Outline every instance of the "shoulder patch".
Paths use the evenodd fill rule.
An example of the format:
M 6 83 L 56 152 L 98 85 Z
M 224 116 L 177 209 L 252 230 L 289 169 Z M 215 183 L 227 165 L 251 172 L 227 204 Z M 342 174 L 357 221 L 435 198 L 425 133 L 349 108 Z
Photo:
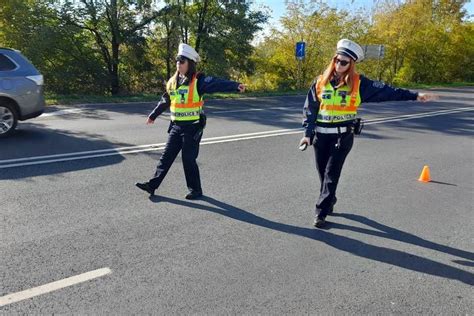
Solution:
M 206 76 L 208 77 L 205 77 L 204 82 L 208 83 L 212 81 L 213 79 L 214 78 L 210 76 Z
M 382 82 L 380 81 L 374 81 L 373 83 L 373 87 L 376 88 L 382 88 L 386 85 Z

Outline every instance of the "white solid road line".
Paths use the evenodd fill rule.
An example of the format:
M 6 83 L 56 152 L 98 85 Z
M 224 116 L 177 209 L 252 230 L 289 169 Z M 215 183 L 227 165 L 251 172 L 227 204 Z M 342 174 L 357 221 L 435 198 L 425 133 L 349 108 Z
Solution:
M 446 110 L 442 110 L 430 112 L 425 112 L 421 113 L 404 115 L 389 117 L 379 118 L 370 120 L 366 120 L 366 122 L 374 124 L 379 122 L 380 121 L 385 122 L 389 122 L 403 120 L 418 118 L 442 115 L 461 112 L 470 111 L 474 110 L 474 107 L 464 107 L 462 108 L 458 108 Z
M 136 153 L 164 149 L 165 143 L 159 143 L 157 144 L 153 144 L 106 149 L 90 151 L 86 151 L 71 153 L 51 155 L 14 159 L 0 160 L 0 169 L 10 168 L 15 167 L 50 163 L 64 161 L 70 161 L 91 158 L 103 157 L 124 154 Z M 295 129 L 281 129 L 283 130 L 276 130 L 252 133 L 240 134 L 226 136 L 212 137 L 204 139 L 202 140 L 209 144 L 216 140 L 230 139 L 253 136 L 294 131 Z M 296 130 L 300 131 L 302 129 L 296 129 Z
M 131 153 L 130 151 L 136 152 L 140 152 L 141 149 L 145 149 L 144 151 L 154 150 L 162 148 L 167 143 L 159 143 L 155 144 L 152 144 L 114 148 L 98 150 L 87 151 L 83 151 L 71 153 L 60 154 L 39 156 L 23 158 L 14 159 L 0 160 L 0 169 L 6 164 L 13 163 L 26 162 L 26 161 L 30 162 L 36 160 L 47 160 L 51 162 L 55 162 L 62 158 L 75 156 L 81 156 L 95 155 L 94 157 L 101 157 L 118 154 L 125 152 Z M 203 139 L 203 141 L 209 141 L 225 139 L 230 138 L 236 138 L 257 135 L 265 134 L 278 133 L 290 131 L 294 131 L 296 129 L 284 129 L 280 130 L 276 130 L 252 133 L 240 134 L 224 136 L 214 137 Z M 77 160 L 79 157 L 74 157 L 69 160 Z M 19 164 L 22 165 L 26 165 L 37 164 L 34 162 L 30 164 Z M 97 154 L 101 154 L 104 153 L 104 155 L 96 155 Z
M 88 154 L 111 153 L 117 154 L 127 150 L 133 150 L 142 148 L 157 147 L 162 147 L 167 143 L 160 143 L 158 144 L 151 144 L 116 148 L 97 150 L 51 155 L 39 156 L 14 159 L 0 160 L 0 164 L 15 163 L 26 161 L 38 160 L 76 156 L 83 156 Z M 372 124 L 418 118 L 434 116 L 445 114 L 448 114 L 474 110 L 474 107 L 465 107 L 461 108 L 420 113 L 416 114 L 404 115 L 391 117 L 379 118 L 365 121 L 366 124 Z M 241 134 L 207 138 L 201 141 L 208 141 L 231 138 L 238 138 L 263 134 L 269 134 L 278 133 L 279 136 L 283 132 L 290 132 L 290 134 L 297 130 L 302 130 L 298 128 L 296 129 L 289 129 L 275 130 L 253 133 Z
M 19 163 L 13 163 L 5 165 L 1 165 L 2 161 L 0 161 L 0 169 L 3 169 L 17 167 L 34 165 L 47 164 L 57 162 L 64 162 L 68 161 L 81 160 L 93 158 L 105 157 L 118 155 L 122 155 L 136 153 L 151 151 L 155 151 L 157 150 L 164 149 L 165 145 L 160 147 L 158 146 L 154 147 L 134 150 L 128 150 L 124 151 L 114 150 L 110 152 L 102 154 L 97 154 L 82 156 L 66 158 L 50 159 L 44 160 L 34 161 Z
M 269 107 L 265 108 L 251 108 L 235 110 L 211 110 L 205 112 L 218 114 L 223 113 L 235 113 L 246 112 L 263 111 L 276 110 L 285 111 L 292 110 L 303 111 L 299 108 L 279 107 Z M 86 111 L 90 111 L 92 109 L 79 108 L 74 109 L 69 109 L 61 110 L 53 112 L 48 112 L 41 115 L 40 118 L 59 116 L 62 116 L 72 114 L 79 114 Z M 166 113 L 164 113 L 160 116 L 170 116 Z M 102 111 L 106 111 L 108 110 L 99 109 Z
M 78 160 L 119 155 L 129 154 L 159 150 L 164 149 L 165 143 L 153 144 L 106 149 L 53 155 L 31 157 L 15 159 L 0 160 L 0 169 L 10 168 L 24 166 L 44 164 L 58 162 Z M 240 134 L 206 138 L 202 139 L 201 145 L 205 145 L 255 139 L 303 133 L 301 128 L 294 128 L 292 129 L 283 129 L 252 133 Z M 366 125 L 378 124 L 392 122 L 428 117 L 458 113 L 469 111 L 473 111 L 474 107 L 463 107 L 453 109 L 428 112 L 390 117 L 380 118 L 365 121 Z
M 231 113 L 250 112 L 261 111 L 276 110 L 289 111 L 293 110 L 294 111 L 302 112 L 302 109 L 300 108 L 280 107 L 270 107 L 266 108 L 255 108 L 249 109 L 229 110 L 225 110 L 209 111 L 210 114 Z
M 50 283 L 29 289 L 15 293 L 9 294 L 0 298 L 0 307 L 27 299 L 54 291 L 77 284 L 101 277 L 112 273 L 111 269 L 107 268 L 102 268 L 92 271 L 88 272 Z
M 299 128 L 292 131 L 277 133 L 262 135 L 251 136 L 247 137 L 243 137 L 228 139 L 214 141 L 208 142 L 204 139 L 201 144 L 205 145 L 210 144 L 214 144 L 230 142 L 255 139 L 271 137 L 287 135 L 296 134 L 302 134 L 302 130 Z
M 59 116 L 63 115 L 80 113 L 81 112 L 85 110 L 78 108 L 74 109 L 68 109 L 56 111 L 54 112 L 44 113 L 39 117 L 44 117 Z
M 90 154 L 105 153 L 117 153 L 121 151 L 124 151 L 136 149 L 148 147 L 152 147 L 156 146 L 156 147 L 165 145 L 167 143 L 162 143 L 160 144 L 153 144 L 133 146 L 117 148 L 104 149 L 100 150 L 85 151 L 70 153 L 50 155 L 39 156 L 23 158 L 15 159 L 0 160 L 0 165 L 3 164 L 15 162 L 38 160 L 56 158 L 68 157 L 73 156 L 82 156 Z

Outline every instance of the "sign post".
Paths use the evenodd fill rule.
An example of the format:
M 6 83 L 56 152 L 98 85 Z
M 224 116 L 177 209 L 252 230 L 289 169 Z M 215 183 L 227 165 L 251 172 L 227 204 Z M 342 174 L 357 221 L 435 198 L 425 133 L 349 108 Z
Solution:
M 306 43 L 303 41 L 301 41 L 296 43 L 295 52 L 295 56 L 298 61 L 298 71 L 297 88 L 301 88 L 302 82 L 302 61 L 304 60 L 305 56 L 305 51 Z

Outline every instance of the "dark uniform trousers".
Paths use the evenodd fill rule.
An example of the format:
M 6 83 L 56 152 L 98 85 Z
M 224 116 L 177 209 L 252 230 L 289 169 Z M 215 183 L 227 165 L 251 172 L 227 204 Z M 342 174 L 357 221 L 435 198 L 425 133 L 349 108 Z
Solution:
M 321 185 L 319 198 L 316 204 L 316 217 L 325 218 L 333 207 L 337 200 L 336 197 L 336 191 L 338 183 L 345 160 L 353 145 L 354 135 L 352 132 L 347 132 L 339 135 L 337 134 L 327 134 L 317 133 L 315 140 L 314 146 L 316 162 L 316 166 L 318 171 Z
M 202 135 L 202 128 L 200 124 L 190 124 L 181 126 L 174 124 L 170 128 L 169 137 L 166 146 L 157 166 L 154 176 L 149 182 L 150 186 L 155 189 L 159 187 L 169 170 L 179 152 L 182 150 L 182 159 L 187 186 L 191 192 L 195 192 L 202 193 L 199 169 L 196 162 L 199 152 L 199 145 Z

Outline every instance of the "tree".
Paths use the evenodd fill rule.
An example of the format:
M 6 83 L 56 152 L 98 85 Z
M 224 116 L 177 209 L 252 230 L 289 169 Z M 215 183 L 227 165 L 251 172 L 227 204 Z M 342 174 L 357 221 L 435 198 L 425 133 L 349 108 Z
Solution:
M 373 18 L 374 22 L 369 31 L 367 38 L 371 38 L 375 43 L 386 44 L 386 55 L 381 64 L 381 75 L 385 80 L 398 84 L 415 83 L 432 83 L 449 82 L 457 80 L 469 80 L 469 76 L 465 76 L 465 66 L 460 66 L 457 60 L 464 59 L 466 64 L 473 63 L 472 47 L 469 43 L 469 28 L 464 19 L 466 14 L 463 8 L 467 1 L 461 0 L 414 0 L 399 4 L 388 1 L 379 5 Z
M 174 72 L 174 60 L 178 43 L 187 43 L 194 47 L 201 56 L 202 61 L 200 65 L 200 69 L 218 76 L 227 76 L 231 75 L 238 76 L 242 73 L 252 71 L 254 65 L 248 60 L 253 51 L 251 41 L 269 17 L 260 11 L 251 11 L 249 3 L 242 1 L 214 0 L 198 0 L 194 1 L 178 0 L 169 0 L 157 21 L 159 26 L 155 31 L 154 37 L 156 42 L 162 40 L 162 46 L 166 46 L 166 51 L 160 50 L 160 55 L 167 59 L 167 78 Z
M 257 67 L 255 75 L 247 79 L 246 83 L 254 90 L 266 89 L 273 89 L 282 90 L 299 89 L 308 87 L 318 74 L 323 72 L 330 59 L 334 54 L 336 45 L 340 38 L 346 37 L 357 41 L 366 31 L 368 26 L 364 19 L 359 17 L 359 12 L 352 14 L 346 11 L 332 8 L 323 3 L 306 3 L 297 1 L 287 3 L 287 12 L 281 19 L 281 30 L 273 28 L 270 34 L 257 47 L 253 58 Z M 306 41 L 306 57 L 301 63 L 295 57 L 295 44 L 299 41 Z
M 59 93 L 78 93 L 85 92 L 104 93 L 106 77 L 100 62 L 100 57 L 90 44 L 90 38 L 76 28 L 62 24 L 58 18 L 55 11 L 50 8 L 48 1 L 36 0 L 3 0 L 0 12 L 0 46 L 10 47 L 19 50 L 32 61 L 35 66 L 45 75 L 45 83 L 47 91 L 53 91 Z
M 388 0 L 384 2 L 380 1 L 374 9 L 371 17 L 359 11 L 348 11 L 332 8 L 322 2 L 314 2 L 288 1 L 287 13 L 281 18 L 282 29 L 273 29 L 263 42 L 258 45 L 252 58 L 257 66 L 255 75 L 245 79 L 251 89 L 294 89 L 309 85 L 315 75 L 321 73 L 334 52 L 337 41 L 342 38 L 349 38 L 363 45 L 383 44 L 385 48 L 385 57 L 378 61 L 368 59 L 357 65 L 358 71 L 371 77 L 397 84 L 418 83 L 436 83 L 473 80 L 474 50 L 473 22 L 466 20 L 465 4 L 467 0 L 415 0 L 405 1 Z M 295 42 L 306 41 L 306 58 L 300 65 L 294 56 Z
M 89 32 L 93 35 L 96 45 L 100 49 L 101 55 L 109 76 L 110 87 L 110 91 L 113 96 L 120 92 L 120 79 L 119 75 L 120 57 L 120 49 L 123 44 L 136 42 L 137 37 L 141 36 L 142 30 L 155 20 L 160 14 L 160 10 L 154 9 L 154 0 L 81 0 L 78 2 L 71 0 L 66 0 L 64 4 L 56 2 L 54 6 L 60 15 L 62 20 L 67 24 Z

